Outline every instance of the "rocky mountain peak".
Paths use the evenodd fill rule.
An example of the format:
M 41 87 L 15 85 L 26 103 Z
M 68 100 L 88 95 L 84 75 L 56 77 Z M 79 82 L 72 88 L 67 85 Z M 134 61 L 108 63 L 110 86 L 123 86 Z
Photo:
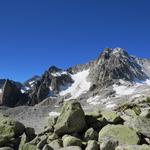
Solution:
M 149 77 L 143 72 L 143 71 L 141 67 L 124 49 L 120 48 L 115 48 L 113 49 L 108 48 L 104 49 L 97 61 L 97 62 L 93 68 L 91 68 L 90 72 L 89 77 L 92 81 L 93 84 L 102 87 L 106 87 L 113 84 L 119 80 L 120 79 L 126 80 L 132 82 L 138 79 L 139 80 L 144 80 Z
M 109 48 L 105 48 L 101 53 L 97 61 L 98 64 L 102 64 L 106 61 L 112 57 L 123 58 L 129 58 L 130 57 L 129 54 L 123 49 L 118 47 L 113 49 Z

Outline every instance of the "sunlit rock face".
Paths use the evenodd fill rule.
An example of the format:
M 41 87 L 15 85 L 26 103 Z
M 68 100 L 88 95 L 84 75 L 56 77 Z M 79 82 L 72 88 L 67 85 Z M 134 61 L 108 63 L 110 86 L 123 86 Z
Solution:
M 97 58 L 97 62 L 93 68 L 92 67 L 89 75 L 89 79 L 92 80 L 93 85 L 95 85 L 99 87 L 106 87 L 115 83 L 118 79 L 122 79 L 128 81 L 140 80 L 144 80 L 148 78 L 148 76 L 143 72 L 141 67 L 132 56 L 129 55 L 124 49 L 118 48 L 113 49 L 107 48 L 100 54 L 100 55 L 98 59 Z

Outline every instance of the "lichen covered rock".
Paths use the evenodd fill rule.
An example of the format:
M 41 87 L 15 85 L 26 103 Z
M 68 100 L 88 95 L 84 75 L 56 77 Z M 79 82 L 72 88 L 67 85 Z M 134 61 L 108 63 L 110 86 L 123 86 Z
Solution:
M 71 102 L 66 102 L 62 109 L 61 115 L 58 118 L 55 126 L 54 127 L 55 130 L 54 130 L 56 134 L 61 135 L 72 133 L 79 132 L 81 132 L 85 126 L 86 125 L 85 120 L 84 112 L 81 107 L 80 103 L 79 103 L 75 101 L 69 101 Z
M 0 116 L 0 146 L 2 146 L 9 142 L 11 139 L 16 138 L 20 136 L 24 133 L 25 128 L 24 125 L 17 121 L 15 121 L 5 116 L 1 115 Z
M 132 128 L 143 135 L 149 138 L 150 138 L 150 119 L 147 119 L 149 118 L 138 116 L 140 117 L 137 117 L 133 119 L 131 119 L 126 122 L 125 121 L 125 125 Z
M 105 119 L 110 123 L 118 123 L 123 121 L 121 117 L 116 113 L 118 112 L 112 111 L 103 111 L 102 114 Z
M 77 146 L 81 147 L 82 145 L 82 141 L 79 139 L 75 137 L 69 135 L 65 135 L 63 138 L 63 145 L 64 147 L 71 146 Z
M 129 128 L 122 125 L 108 125 L 104 127 L 99 133 L 99 140 L 100 142 L 107 137 L 110 137 L 116 139 L 119 143 L 120 144 L 138 144 L 140 140 L 136 132 L 133 130 Z

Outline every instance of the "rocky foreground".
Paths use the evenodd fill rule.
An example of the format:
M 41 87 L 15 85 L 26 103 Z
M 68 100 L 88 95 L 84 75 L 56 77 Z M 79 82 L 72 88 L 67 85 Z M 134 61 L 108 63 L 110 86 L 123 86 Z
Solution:
M 139 104 L 133 104 L 135 103 L 120 105 L 116 110 L 112 111 L 102 111 L 98 110 L 94 112 L 88 113 L 84 113 L 80 103 L 74 100 L 66 102 L 62 108 L 60 115 L 56 114 L 48 118 L 48 123 L 43 131 L 37 135 L 36 134 L 33 128 L 25 127 L 22 123 L 13 120 L 8 117 L 1 114 L 0 117 L 0 150 L 150 150 L 150 110 L 149 108 L 150 100 L 148 99 Z M 145 107 L 146 105 L 146 109 L 142 109 Z M 41 124 L 38 121 L 37 124 Z

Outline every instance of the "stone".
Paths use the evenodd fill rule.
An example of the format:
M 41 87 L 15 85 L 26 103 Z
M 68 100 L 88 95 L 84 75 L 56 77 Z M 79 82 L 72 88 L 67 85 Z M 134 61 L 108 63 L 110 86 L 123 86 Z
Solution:
M 110 137 L 118 141 L 120 145 L 121 144 L 138 144 L 140 140 L 138 135 L 137 135 L 136 131 L 133 130 L 125 126 L 121 125 L 108 125 L 104 127 L 99 133 L 99 142 L 100 142 L 104 141 L 102 140 L 108 137 Z
M 94 140 L 89 140 L 87 146 L 85 150 L 99 150 L 99 148 L 98 143 Z
M 58 139 L 53 141 L 49 144 L 48 144 L 53 150 L 57 150 L 61 148 L 63 146 L 62 141 L 63 140 Z
M 112 111 L 104 111 L 103 110 L 102 115 L 107 121 L 107 122 L 112 123 L 116 124 L 114 123 L 119 123 L 123 121 L 121 117 L 116 113 L 118 112 Z
M 98 137 L 98 133 L 92 128 L 88 129 L 85 133 L 84 138 L 86 141 L 92 140 L 96 140 L 97 142 Z
M 55 127 L 54 125 L 54 130 L 56 134 L 61 135 L 63 135 L 77 132 L 81 132 L 84 128 L 86 124 L 85 119 L 84 112 L 81 106 L 77 101 L 73 100 L 69 101 L 71 102 L 66 102 L 63 107 L 62 110 L 61 114 L 60 115 L 57 120 Z
M 123 146 L 119 146 L 114 150 L 150 150 L 150 146 L 146 145 L 129 145 L 125 146 L 121 145 Z
M 20 136 L 24 133 L 25 128 L 23 124 L 17 121 L 15 121 L 5 116 L 1 115 L 0 116 L 0 146 L 2 146 L 6 144 L 7 142 L 8 144 L 10 140 L 14 138 L 18 138 Z
M 21 141 L 19 145 L 19 150 L 21 150 L 23 145 L 24 145 L 29 142 L 31 141 L 28 141 L 28 139 L 26 135 L 24 133 L 21 138 Z
M 115 150 L 115 148 L 119 145 L 118 141 L 112 138 L 108 137 L 105 138 L 100 140 L 102 140 L 102 142 L 100 144 L 100 150 Z
M 125 103 L 121 105 L 117 108 L 117 111 L 124 112 L 129 109 L 133 110 L 134 111 L 136 115 L 140 115 L 141 111 L 141 109 L 139 105 L 135 103 Z
M 137 117 L 137 115 L 134 110 L 130 109 L 128 109 L 124 111 L 125 114 L 133 118 Z
M 125 122 L 125 125 L 131 128 L 132 128 L 139 133 L 140 133 L 146 137 L 150 138 L 150 119 L 143 117 L 140 116 L 129 120 Z
M 63 145 L 64 147 L 71 146 L 77 146 L 81 147 L 82 145 L 82 141 L 79 139 L 75 137 L 69 135 L 65 135 L 65 137 L 64 135 L 62 139 L 63 141 Z

